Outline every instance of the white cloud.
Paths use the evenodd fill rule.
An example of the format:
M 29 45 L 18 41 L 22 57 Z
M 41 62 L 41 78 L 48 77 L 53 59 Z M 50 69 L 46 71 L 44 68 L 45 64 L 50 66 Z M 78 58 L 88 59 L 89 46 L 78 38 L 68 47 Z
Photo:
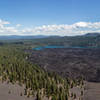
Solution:
M 20 27 L 21 25 L 22 24 L 17 24 L 16 27 Z
M 31 28 L 23 28 L 22 30 L 22 25 L 18 24 L 17 24 L 14 26 L 13 27 L 9 21 L 5 21 L 0 19 L 0 35 L 54 35 L 67 36 L 82 35 L 89 32 L 100 32 L 100 22 L 93 22 L 95 23 L 89 22 L 78 22 L 73 24 L 67 25 L 69 24 L 54 25 L 45 25 L 37 27 Z

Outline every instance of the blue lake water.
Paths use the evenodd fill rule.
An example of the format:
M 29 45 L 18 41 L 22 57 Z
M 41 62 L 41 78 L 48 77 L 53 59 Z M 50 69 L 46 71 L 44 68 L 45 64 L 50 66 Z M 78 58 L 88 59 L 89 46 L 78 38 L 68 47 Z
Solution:
M 32 49 L 35 50 L 42 50 L 47 49 L 58 48 L 58 49 L 61 48 L 89 48 L 87 47 L 74 47 L 62 46 L 40 46 Z

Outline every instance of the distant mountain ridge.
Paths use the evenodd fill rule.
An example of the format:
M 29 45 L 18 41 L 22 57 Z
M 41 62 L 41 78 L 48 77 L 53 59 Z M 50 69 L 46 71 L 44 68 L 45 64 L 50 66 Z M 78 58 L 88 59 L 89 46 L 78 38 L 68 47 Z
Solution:
M 88 33 L 83 36 L 96 36 L 100 35 L 100 33 Z
M 40 35 L 34 36 L 24 36 L 14 35 L 10 35 L 8 36 L 0 36 L 0 40 L 10 39 L 8 40 L 13 39 L 32 39 L 41 38 L 45 38 L 49 36 Z
M 9 35 L 8 36 L 0 36 L 0 40 L 7 40 L 8 39 L 8 40 L 12 40 L 12 39 L 41 39 L 41 38 L 56 37 L 56 36 L 35 35 L 34 37 L 32 34 L 31 36 Z M 59 37 L 57 36 L 57 37 Z
M 52 38 L 50 37 L 54 38 L 58 38 L 62 36 L 57 36 L 55 35 L 56 36 L 48 35 L 50 36 L 42 35 L 38 35 L 32 36 L 34 35 L 29 36 L 28 34 L 28 36 L 24 36 L 23 34 L 23 36 L 17 35 L 7 35 L 3 36 L 0 36 L 0 40 L 13 39 L 35 39 L 48 38 Z M 91 37 L 95 36 L 99 36 L 100 34 L 100 33 L 88 33 L 84 35 L 80 35 L 80 37 L 86 36 L 90 36 L 88 37 L 93 36 Z M 62 37 L 69 37 L 70 39 L 70 36 L 64 36 Z M 71 36 L 72 37 L 79 37 L 77 36 Z
M 40 45 L 50 45 L 54 46 L 52 45 L 59 46 L 67 46 L 71 47 L 69 46 L 80 47 L 100 47 L 100 33 L 86 33 L 88 34 L 77 36 L 63 36 L 65 37 L 57 36 L 46 36 L 42 35 L 32 36 L 18 36 L 14 35 L 10 36 L 0 36 L 0 40 L 5 40 L 3 41 L 8 40 L 8 41 L 13 40 L 15 40 L 13 41 L 18 40 L 16 41 L 17 43 L 19 39 L 20 41 L 20 42 L 24 43 L 23 39 L 24 40 L 27 40 L 31 42 L 29 43 L 34 43 Z M 17 44 L 19 44 L 18 42 Z
M 58 36 L 59 37 L 55 36 L 57 37 L 48 37 L 43 39 L 39 39 L 36 41 L 37 40 L 33 41 L 37 44 L 38 42 L 38 45 L 41 41 L 41 44 L 46 45 L 51 45 L 54 46 L 52 45 L 56 46 L 54 45 L 59 46 L 76 47 L 99 47 L 100 49 L 100 33 L 88 33 L 84 35 L 74 36 L 66 36 L 62 37 Z

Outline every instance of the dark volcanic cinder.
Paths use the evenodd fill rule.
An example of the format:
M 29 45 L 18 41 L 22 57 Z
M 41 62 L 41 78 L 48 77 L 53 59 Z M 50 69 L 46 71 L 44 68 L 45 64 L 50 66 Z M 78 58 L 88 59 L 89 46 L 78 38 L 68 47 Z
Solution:
M 100 80 L 100 50 L 99 48 L 95 49 L 97 48 L 59 48 L 61 49 L 54 48 L 56 49 L 52 48 L 54 49 L 47 49 L 35 51 L 36 50 L 29 50 L 30 54 L 29 59 L 30 61 L 39 65 L 46 70 L 51 71 L 52 71 L 56 72 L 65 77 L 69 76 L 70 77 L 75 78 L 82 77 L 86 79 L 84 80 L 91 81 L 99 82 Z

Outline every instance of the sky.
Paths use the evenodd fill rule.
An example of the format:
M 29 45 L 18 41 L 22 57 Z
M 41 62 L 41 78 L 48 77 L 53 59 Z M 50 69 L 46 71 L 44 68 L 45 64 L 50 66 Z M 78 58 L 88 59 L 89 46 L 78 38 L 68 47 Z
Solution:
M 100 0 L 0 0 L 0 35 L 54 35 L 67 36 L 82 35 L 91 32 L 91 33 L 96 32 L 100 32 Z

